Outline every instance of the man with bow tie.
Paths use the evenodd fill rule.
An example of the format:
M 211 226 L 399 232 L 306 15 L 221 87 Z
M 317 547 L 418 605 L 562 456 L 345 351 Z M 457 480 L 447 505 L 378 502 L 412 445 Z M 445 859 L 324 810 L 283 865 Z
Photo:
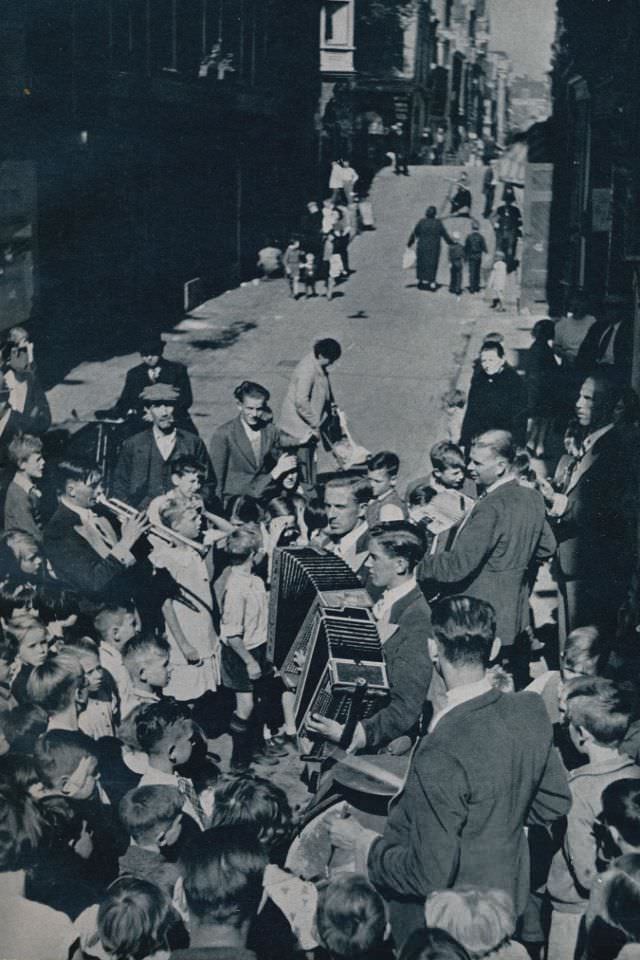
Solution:
M 582 385 L 576 404 L 576 417 L 586 433 L 579 455 L 569 474 L 563 493 L 555 493 L 547 482 L 542 488 L 558 542 L 558 573 L 561 603 L 560 631 L 561 639 L 577 626 L 598 625 L 610 633 L 615 630 L 618 610 L 626 595 L 633 566 L 635 530 L 637 519 L 637 496 L 630 455 L 614 422 L 616 407 L 620 399 L 620 391 L 615 376 L 601 372 L 587 378 Z
M 373 586 L 383 593 L 372 609 L 382 643 L 390 685 L 390 702 L 376 714 L 358 724 L 349 751 L 366 749 L 370 753 L 384 748 L 393 753 L 400 745 L 392 742 L 413 734 L 423 710 L 432 678 L 432 664 L 427 641 L 431 630 L 430 609 L 416 581 L 415 568 L 424 554 L 425 544 L 420 529 L 404 520 L 378 524 L 370 529 L 367 545 L 368 555 L 365 563 Z M 308 723 L 309 729 L 337 743 L 341 740 L 343 726 L 335 721 L 315 715 Z
M 101 485 L 101 475 L 94 465 L 68 461 L 58 464 L 59 488 L 59 505 L 44 531 L 44 550 L 56 576 L 63 584 L 78 593 L 85 612 L 95 612 L 99 604 L 115 599 L 129 599 L 136 593 L 135 576 L 131 569 L 137 564 L 132 550 L 148 526 L 145 515 L 137 514 L 124 523 L 118 534 L 110 520 L 97 510 L 97 500 Z
M 100 419 L 105 417 L 124 418 L 133 413 L 142 425 L 143 402 L 142 395 L 146 387 L 158 384 L 163 384 L 173 387 L 177 391 L 176 410 L 176 423 L 181 428 L 197 435 L 197 431 L 188 413 L 193 402 L 192 391 L 187 369 L 183 364 L 165 359 L 163 355 L 165 345 L 159 335 L 145 335 L 140 344 L 140 353 L 142 362 L 128 371 L 120 397 L 112 409 L 96 411 L 96 417 Z

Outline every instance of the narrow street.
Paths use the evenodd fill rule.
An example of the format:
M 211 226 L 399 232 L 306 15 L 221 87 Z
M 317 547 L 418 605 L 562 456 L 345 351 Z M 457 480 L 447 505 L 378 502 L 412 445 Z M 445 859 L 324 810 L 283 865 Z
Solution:
M 477 319 L 491 313 L 480 295 L 455 298 L 443 286 L 436 294 L 417 291 L 414 270 L 402 271 L 401 256 L 412 228 L 431 202 L 440 208 L 449 186 L 446 178 L 455 176 L 459 167 L 412 167 L 410 177 L 395 177 L 389 168 L 378 174 L 372 194 L 377 230 L 360 235 L 350 247 L 351 265 L 355 272 L 348 282 L 339 286 L 331 303 L 323 297 L 292 302 L 284 280 L 246 284 L 196 308 L 168 337 L 167 357 L 187 363 L 194 387 L 194 421 L 206 442 L 217 425 L 234 416 L 232 389 L 243 378 L 259 380 L 272 391 L 272 407 L 277 416 L 291 370 L 317 337 L 334 336 L 343 344 L 343 355 L 332 376 L 336 398 L 347 414 L 355 440 L 370 449 L 394 449 L 402 460 L 401 484 L 427 469 L 429 446 L 440 436 L 441 397 L 454 378 Z M 110 405 L 119 393 L 126 369 L 138 361 L 132 354 L 101 363 L 79 365 L 49 395 L 54 418 L 59 424 L 67 420 L 74 409 L 81 418 L 90 418 L 94 409 Z M 471 172 L 475 214 L 481 212 L 480 173 Z M 443 243 L 440 272 L 442 279 L 447 274 L 446 247 Z

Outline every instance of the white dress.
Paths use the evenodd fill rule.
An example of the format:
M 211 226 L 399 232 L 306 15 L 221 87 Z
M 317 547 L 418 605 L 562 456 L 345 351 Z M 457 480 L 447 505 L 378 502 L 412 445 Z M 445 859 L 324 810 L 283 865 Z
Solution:
M 197 665 L 187 663 L 167 624 L 167 637 L 171 650 L 171 678 L 163 693 L 179 700 L 192 700 L 198 698 L 208 690 L 215 691 L 220 683 L 220 643 L 212 619 L 213 601 L 210 578 L 211 574 L 206 560 L 195 550 L 187 546 L 158 543 L 154 548 L 150 558 L 154 567 L 166 569 L 180 588 L 180 594 L 187 601 L 188 605 L 178 599 L 170 601 L 177 620 L 189 644 L 197 650 L 202 662 Z

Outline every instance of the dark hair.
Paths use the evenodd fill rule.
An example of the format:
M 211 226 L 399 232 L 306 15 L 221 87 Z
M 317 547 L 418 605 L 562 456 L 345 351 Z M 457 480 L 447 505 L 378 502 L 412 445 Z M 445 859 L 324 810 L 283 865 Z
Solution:
M 176 787 L 163 784 L 154 784 L 136 788 L 126 793 L 119 803 L 118 810 L 120 819 L 136 842 L 144 842 L 145 838 L 161 828 L 170 826 L 183 809 L 183 799 Z
M 599 916 L 604 923 L 623 934 L 627 943 L 640 943 L 640 854 L 625 854 L 616 859 L 603 877 L 601 886 L 602 908 Z
M 233 517 L 243 523 L 258 523 L 262 521 L 263 517 L 263 513 L 258 500 L 250 495 L 239 495 L 230 499 L 227 505 L 227 515 L 229 518 Z
M 566 700 L 566 718 L 576 726 L 584 727 L 598 743 L 614 747 L 619 745 L 626 735 L 631 719 L 637 709 L 637 696 L 634 690 L 602 677 L 578 677 L 565 683 Z
M 263 876 L 267 861 L 267 856 L 257 837 L 243 826 L 214 827 L 201 834 L 188 845 L 182 856 L 182 867 L 184 879 L 184 892 L 189 912 L 199 920 L 208 924 L 219 925 L 228 925 L 238 928 L 257 914 L 263 891 Z
M 491 351 L 496 353 L 500 358 L 504 358 L 505 352 L 503 345 L 497 341 L 493 340 L 488 340 L 483 342 L 480 350 L 480 354 Z
M 0 626 L 0 660 L 8 664 L 12 664 L 16 659 L 19 645 L 16 637 L 9 633 L 5 634 Z
M 582 440 L 584 432 L 584 428 L 582 427 L 577 419 L 573 418 L 568 422 L 564 432 L 564 438 L 570 438 L 580 440 Z
M 513 464 L 516 456 L 516 449 L 512 434 L 508 431 L 499 429 L 492 429 L 484 432 L 474 437 L 471 445 L 490 449 L 494 455 L 503 459 L 509 464 Z
M 601 796 L 602 806 L 602 816 L 607 825 L 616 828 L 625 842 L 634 847 L 640 847 L 640 783 L 637 779 L 625 778 L 610 783 L 603 791 Z
M 4 734 L 13 751 L 29 754 L 34 752 L 36 742 L 40 736 L 46 732 L 48 723 L 47 715 L 42 708 L 27 701 L 15 707 L 3 716 Z
M 321 943 L 333 958 L 354 958 L 363 957 L 383 944 L 386 923 L 384 902 L 365 876 L 357 874 L 348 874 L 333 878 L 325 888 L 320 892 L 316 915 L 316 926 Z
M 86 461 L 78 461 L 64 460 L 57 464 L 56 470 L 59 490 L 64 493 L 67 483 L 72 481 L 85 483 L 93 476 L 99 476 L 101 472 L 94 462 Z
M 398 455 L 390 451 L 382 451 L 367 458 L 367 467 L 368 471 L 386 470 L 391 477 L 396 477 L 399 471 L 400 461 Z
M 547 318 L 537 321 L 534 325 L 531 332 L 533 338 L 537 341 L 545 342 L 551 339 L 553 339 L 555 331 L 555 325 L 553 321 Z
M 430 461 L 433 469 L 437 469 L 441 471 L 453 466 L 458 466 L 460 463 L 464 468 L 465 458 L 462 449 L 456 444 L 448 440 L 443 440 L 435 443 L 430 450 Z
M 319 531 L 325 529 L 328 523 L 327 513 L 323 501 L 319 498 L 314 498 L 305 505 L 303 517 L 309 534 L 315 531 Z
M 436 928 L 415 930 L 409 937 L 400 952 L 399 960 L 471 960 L 470 953 L 446 931 Z
M 386 555 L 394 557 L 401 557 L 407 561 L 408 569 L 411 573 L 423 557 L 426 549 L 426 543 L 421 530 L 418 526 L 403 520 L 378 523 L 369 529 L 368 538 L 379 543 Z
M 513 469 L 518 478 L 533 484 L 537 482 L 537 476 L 531 464 L 531 457 L 527 450 L 517 450 L 513 462 Z
M 425 214 L 426 218 L 431 219 L 436 218 L 437 210 L 435 206 L 431 205 L 426 209 Z
M 250 828 L 270 853 L 280 848 L 290 839 L 293 826 L 293 814 L 284 790 L 270 781 L 248 773 L 230 780 L 216 788 L 212 827 L 240 826 Z
M 156 884 L 142 878 L 131 876 L 123 876 L 115 880 L 108 889 L 106 898 L 100 903 L 97 916 L 97 932 L 104 949 L 117 960 L 144 960 L 166 945 L 168 932 L 172 924 L 174 915 L 169 898 Z
M 251 397 L 263 399 L 267 403 L 270 398 L 270 392 L 260 384 L 250 381 L 245 380 L 234 389 L 234 396 L 237 401 L 241 403 L 247 397 Z
M 354 500 L 360 506 L 366 504 L 372 499 L 373 493 L 371 486 L 367 479 L 357 475 L 344 473 L 331 478 L 325 485 L 325 496 L 327 490 L 337 488 L 345 487 L 350 489 Z
M 316 357 L 323 357 L 329 360 L 333 363 L 337 361 L 340 357 L 342 352 L 340 344 L 335 339 L 329 338 L 320 339 L 314 343 L 313 352 Z
M 585 382 L 590 379 L 594 384 L 595 392 L 598 396 L 598 404 L 607 414 L 612 416 L 616 407 L 620 402 L 622 396 L 622 392 L 620 384 L 611 373 L 600 370 L 585 377 Z
M 190 719 L 190 714 L 187 706 L 169 697 L 156 702 L 148 704 L 136 717 L 135 723 L 136 731 L 136 737 L 142 751 L 148 754 L 164 737 L 168 729 L 178 722 Z
M 15 785 L 4 783 L 0 785 L 0 872 L 17 871 L 30 865 L 37 850 L 42 834 L 43 824 L 35 803 L 28 793 L 16 789 Z
M 432 501 L 438 494 L 438 491 L 433 488 L 428 481 L 418 484 L 411 489 L 408 495 L 408 502 L 411 506 L 426 505 Z
M 463 596 L 454 596 L 441 600 L 432 607 L 432 625 L 435 638 L 443 649 L 446 660 L 454 665 L 479 664 L 486 666 L 489 662 L 490 654 L 496 631 L 496 618 L 494 609 L 489 603 L 473 597 Z
M 170 474 L 181 477 L 188 473 L 195 473 L 203 480 L 205 475 L 205 470 L 200 460 L 194 456 L 184 455 L 169 461 Z

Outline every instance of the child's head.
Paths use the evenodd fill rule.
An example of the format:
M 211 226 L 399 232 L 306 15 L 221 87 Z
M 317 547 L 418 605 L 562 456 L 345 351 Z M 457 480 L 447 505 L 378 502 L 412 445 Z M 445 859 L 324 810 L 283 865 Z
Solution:
M 357 874 L 335 877 L 320 894 L 316 916 L 316 927 L 320 942 L 333 958 L 358 958 L 381 946 L 385 936 L 386 924 L 384 903 L 366 877 Z
M 373 492 L 373 497 L 379 497 L 396 486 L 400 463 L 399 458 L 395 453 L 388 451 L 382 451 L 368 458 L 367 463 L 367 476 Z
M 0 629 L 0 684 L 8 684 L 11 673 L 11 669 L 17 657 L 18 651 L 18 642 L 16 637 L 9 633 L 4 634 Z
M 17 706 L 7 713 L 2 715 L 2 720 L 5 738 L 11 749 L 17 753 L 30 754 L 34 752 L 36 742 L 40 736 L 46 732 L 48 720 L 46 713 L 39 707 L 31 703 L 24 703 Z
M 94 627 L 100 641 L 109 643 L 119 650 L 140 631 L 140 620 L 135 606 L 119 603 L 104 606 L 94 617 Z
M 27 692 L 31 701 L 41 707 L 50 717 L 59 714 L 73 706 L 77 714 L 87 705 L 88 689 L 83 669 L 78 659 L 67 651 L 54 655 L 49 655 L 41 665 L 34 667 L 27 681 Z
M 170 648 L 167 642 L 163 639 L 150 634 L 138 634 L 130 638 L 121 650 L 123 661 L 134 686 L 138 686 L 147 689 L 163 689 L 168 683 L 171 675 L 170 662 Z
M 160 950 L 168 950 L 167 936 L 173 921 L 173 913 L 170 901 L 166 894 L 150 881 L 130 876 L 123 876 L 114 881 L 109 888 L 106 897 L 99 906 L 97 918 L 97 932 L 103 947 L 110 956 L 124 960 L 144 960 Z
M 147 753 L 152 763 L 155 758 L 169 763 L 172 768 L 181 766 L 187 763 L 192 755 L 196 733 L 188 709 L 183 705 L 172 699 L 166 699 L 145 706 L 136 717 L 136 737 L 142 751 Z
M 430 450 L 430 459 L 434 476 L 437 481 L 448 489 L 462 489 L 465 477 L 465 459 L 461 448 L 449 440 L 443 440 L 435 443 Z
M 46 630 L 38 621 L 31 621 L 24 625 L 11 627 L 11 631 L 18 641 L 18 658 L 22 664 L 33 667 L 40 667 L 47 658 L 49 649 Z
M 42 479 L 45 463 L 42 453 L 43 445 L 41 439 L 29 434 L 19 434 L 13 438 L 8 447 L 9 458 L 15 465 L 18 471 L 25 473 L 32 480 Z
M 0 786 L 0 873 L 23 870 L 30 865 L 36 852 L 42 835 L 43 825 L 35 803 L 26 792 L 18 790 L 11 783 L 5 783 Z
M 640 781 L 636 779 L 626 778 L 615 781 L 607 786 L 602 793 L 602 817 L 620 851 L 625 854 L 640 852 Z
M 303 515 L 306 528 L 310 537 L 314 532 L 324 530 L 328 524 L 327 512 L 325 507 L 324 502 L 321 498 L 312 498 L 305 506 Z
M 297 542 L 301 536 L 297 521 L 297 515 L 295 503 L 291 497 L 283 494 L 270 500 L 266 505 L 266 511 L 269 518 L 269 529 L 272 536 L 276 537 L 276 531 L 280 531 L 275 546 L 280 547 L 287 546 Z
M 423 928 L 413 932 L 408 938 L 399 955 L 399 960 L 471 960 L 470 955 L 465 948 L 446 931 L 436 928 L 431 929 Z
M 79 731 L 51 730 L 40 737 L 35 746 L 34 756 L 42 784 L 47 791 L 76 800 L 86 800 L 93 796 L 99 779 L 98 760 L 94 744 L 90 737 Z
M 201 527 L 201 514 L 196 507 L 170 500 L 160 508 L 160 517 L 162 524 L 183 537 L 193 541 L 199 536 Z
M 263 519 L 263 513 L 259 503 L 255 498 L 248 495 L 242 495 L 230 499 L 227 509 L 229 520 L 234 526 L 240 527 L 246 524 L 259 524 Z
M 285 792 L 272 782 L 250 774 L 246 774 L 228 781 L 217 788 L 216 793 L 212 827 L 240 826 L 247 827 L 254 831 L 273 859 L 273 855 L 282 851 L 282 847 L 290 838 L 293 825 L 293 817 L 291 808 Z
M 104 671 L 100 663 L 98 646 L 90 637 L 82 636 L 65 643 L 61 651 L 72 655 L 79 661 L 85 676 L 89 693 L 94 693 L 99 690 L 104 676 Z
M 297 250 L 300 246 L 300 238 L 297 234 L 293 234 L 290 238 L 290 246 Z
M 604 652 L 604 648 L 598 628 L 594 626 L 585 626 L 571 631 L 566 640 L 564 650 L 561 656 L 560 667 L 563 679 L 568 680 L 585 676 L 589 677 L 598 676 L 601 658 Z
M 472 957 L 486 957 L 511 938 L 516 926 L 516 918 L 512 900 L 507 892 L 497 889 L 462 888 L 453 890 L 449 889 L 435 892 L 427 898 L 425 906 L 425 917 L 428 928 L 437 928 L 445 930 L 467 949 Z
M 136 788 L 125 795 L 120 802 L 118 810 L 120 819 L 136 844 L 145 847 L 172 847 L 177 841 L 181 833 L 183 799 L 177 788 L 167 785 L 150 785 Z
M 261 546 L 260 538 L 258 533 L 252 529 L 247 527 L 242 527 L 235 530 L 228 536 L 226 549 L 228 557 L 228 561 L 231 566 L 238 566 L 245 563 L 251 558 L 255 558 Z
M 27 577 L 31 578 L 38 575 L 42 567 L 42 552 L 38 544 L 31 534 L 20 530 L 12 530 L 6 532 L 3 539 L 9 555 L 8 559 L 12 561 L 9 574 L 22 578 Z
M 188 911 L 191 930 L 200 926 L 230 928 L 245 934 L 257 913 L 263 893 L 263 877 L 268 858 L 256 835 L 240 826 L 227 826 L 207 830 L 187 846 L 182 858 L 182 866 L 184 881 L 184 895 Z
M 418 484 L 411 488 L 407 498 L 409 518 L 412 523 L 417 524 L 428 524 L 433 519 L 434 515 L 428 504 L 438 496 L 438 492 L 427 482 Z
M 537 321 L 534 325 L 531 332 L 534 341 L 541 343 L 548 343 L 553 341 L 555 333 L 555 325 L 553 321 L 547 318 Z
M 193 497 L 200 492 L 204 479 L 204 472 L 201 462 L 195 457 L 186 455 L 170 460 L 171 478 L 171 482 L 176 489 L 187 498 Z
M 587 752 L 591 744 L 616 750 L 625 736 L 636 707 L 636 697 L 632 691 L 610 680 L 600 677 L 578 677 L 567 682 L 564 687 L 564 705 L 572 739 L 576 747 L 582 752 Z

